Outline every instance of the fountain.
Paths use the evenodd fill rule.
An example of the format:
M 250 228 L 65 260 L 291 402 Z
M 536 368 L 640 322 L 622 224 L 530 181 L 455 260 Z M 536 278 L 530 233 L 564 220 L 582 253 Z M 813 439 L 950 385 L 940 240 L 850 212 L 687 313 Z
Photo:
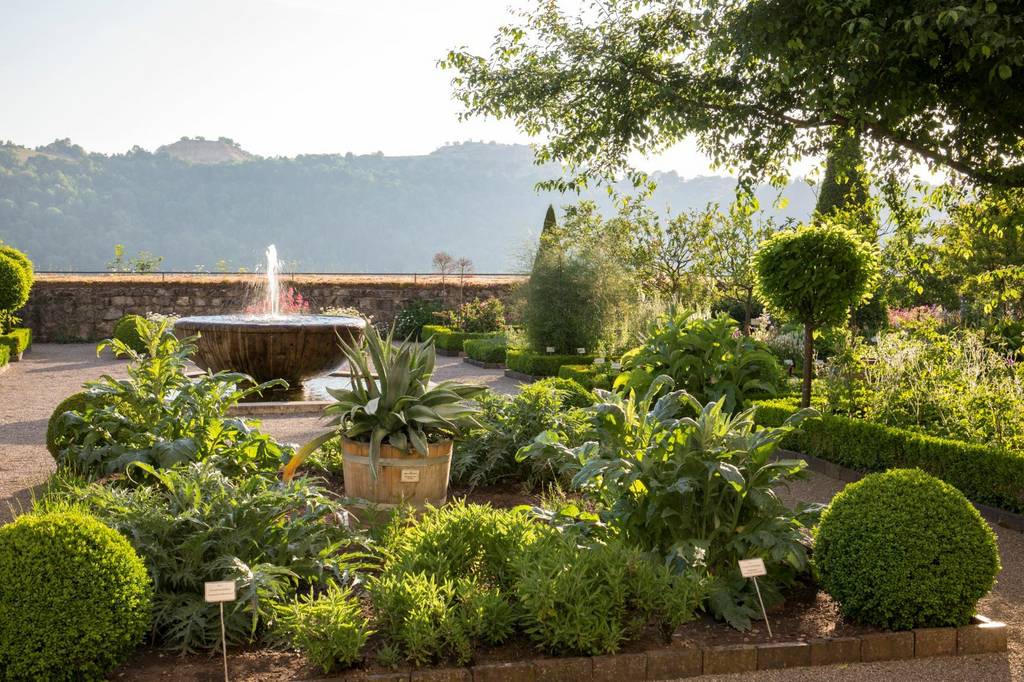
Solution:
M 185 317 L 174 322 L 177 336 L 199 336 L 194 362 L 202 368 L 214 371 L 229 370 L 247 373 L 260 383 L 274 379 L 285 379 L 293 390 L 299 388 L 304 381 L 336 371 L 345 361 L 338 344 L 339 337 L 347 341 L 358 340 L 365 325 L 363 320 L 352 317 L 282 313 L 278 275 L 280 266 L 275 245 L 267 248 L 265 313 Z

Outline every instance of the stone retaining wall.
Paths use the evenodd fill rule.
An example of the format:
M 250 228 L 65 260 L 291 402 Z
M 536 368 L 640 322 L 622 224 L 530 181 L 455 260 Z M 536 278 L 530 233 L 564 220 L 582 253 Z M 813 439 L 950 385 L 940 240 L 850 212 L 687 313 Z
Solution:
M 110 336 L 115 322 L 124 314 L 164 313 L 182 316 L 239 313 L 261 296 L 263 279 L 255 275 L 212 276 L 190 275 L 81 276 L 39 274 L 28 303 L 22 314 L 24 326 L 32 328 L 36 342 L 96 341 Z M 333 276 L 329 275 L 295 275 L 281 278 L 282 290 L 292 288 L 308 301 L 312 312 L 331 307 L 354 307 L 375 320 L 387 323 L 410 301 L 425 300 L 444 305 L 453 305 L 476 298 L 509 297 L 519 278 L 468 278 L 461 287 L 450 278 L 443 284 L 438 278 Z

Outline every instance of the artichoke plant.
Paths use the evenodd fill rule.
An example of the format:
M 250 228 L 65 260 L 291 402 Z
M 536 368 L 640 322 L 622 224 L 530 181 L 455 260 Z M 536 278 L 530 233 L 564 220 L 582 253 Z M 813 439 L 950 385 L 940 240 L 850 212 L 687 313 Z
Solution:
M 285 467 L 283 477 L 288 482 L 303 460 L 329 440 L 339 435 L 349 439 L 370 444 L 370 470 L 376 476 L 381 443 L 385 443 L 404 451 L 414 450 L 424 456 L 428 454 L 428 444 L 456 436 L 465 428 L 478 425 L 474 417 L 478 409 L 467 401 L 486 391 L 486 387 L 446 381 L 430 387 L 435 361 L 435 349 L 432 341 L 420 344 L 406 340 L 395 344 L 393 328 L 385 338 L 371 325 L 367 325 L 362 342 L 338 341 L 351 369 L 351 388 L 327 390 L 337 402 L 325 408 L 325 415 L 332 417 L 332 429 L 305 444 Z

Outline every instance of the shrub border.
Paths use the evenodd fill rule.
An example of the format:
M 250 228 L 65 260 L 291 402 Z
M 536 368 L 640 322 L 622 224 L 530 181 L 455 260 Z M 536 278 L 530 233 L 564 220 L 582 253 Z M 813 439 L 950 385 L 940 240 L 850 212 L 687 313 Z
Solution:
M 882 471 L 897 467 L 918 468 L 958 488 L 972 502 L 1016 514 L 1024 511 L 1024 456 L 988 446 L 937 437 L 910 430 L 882 425 L 856 418 L 825 414 L 819 419 L 807 422 L 802 428 L 786 436 L 782 443 L 783 448 L 811 455 L 858 472 Z M 777 426 L 798 409 L 795 402 L 783 400 L 757 401 L 756 423 L 763 426 Z
M 564 354 L 546 354 L 524 349 L 508 349 L 506 356 L 506 375 L 515 378 L 530 381 L 549 376 L 558 376 L 558 371 L 562 365 L 579 364 L 592 364 L 595 356 L 591 354 L 576 355 Z
M 17 362 L 21 360 L 25 351 L 31 347 L 32 341 L 32 333 L 30 328 L 23 327 L 14 328 L 10 333 L 0 335 L 0 346 L 6 346 L 9 350 L 9 362 Z
M 440 325 L 424 325 L 420 335 L 424 342 L 433 337 L 436 351 L 439 355 L 452 357 L 459 356 L 463 351 L 464 340 L 489 338 L 502 333 L 500 331 L 488 332 L 462 332 Z
M 726 645 L 702 647 L 678 640 L 671 645 L 642 652 L 588 657 L 539 658 L 507 662 L 483 663 L 469 667 L 406 669 L 376 672 L 353 670 L 336 676 L 309 678 L 305 682 L 348 682 L 376 680 L 394 682 L 532 682 L 549 679 L 571 679 L 578 682 L 621 682 L 625 680 L 669 680 L 704 675 L 752 672 L 762 670 L 922 658 L 950 655 L 969 655 L 1006 652 L 1009 628 L 1003 623 L 976 615 L 971 624 L 960 627 L 929 628 L 904 631 L 876 631 L 860 636 L 752 644 Z

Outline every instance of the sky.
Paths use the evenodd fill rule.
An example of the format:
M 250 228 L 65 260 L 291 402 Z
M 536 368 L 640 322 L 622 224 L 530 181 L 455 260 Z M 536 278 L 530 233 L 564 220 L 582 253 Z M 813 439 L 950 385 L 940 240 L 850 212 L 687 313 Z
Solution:
M 460 106 L 451 98 L 450 75 L 435 66 L 450 48 L 464 46 L 485 54 L 498 26 L 510 20 L 508 6 L 520 0 L 101 0 L 0 0 L 0 88 L 5 100 L 0 108 L 0 137 L 34 148 L 67 136 L 90 151 L 118 153 L 137 145 L 150 150 L 184 136 L 231 137 L 248 151 L 265 156 L 291 156 L 304 153 L 344 153 L 425 154 L 450 141 L 479 140 L 521 144 L 531 141 L 507 122 L 482 119 L 459 122 Z M 693 143 L 685 142 L 654 158 L 634 158 L 634 163 L 645 171 L 674 170 L 685 177 L 715 173 Z

